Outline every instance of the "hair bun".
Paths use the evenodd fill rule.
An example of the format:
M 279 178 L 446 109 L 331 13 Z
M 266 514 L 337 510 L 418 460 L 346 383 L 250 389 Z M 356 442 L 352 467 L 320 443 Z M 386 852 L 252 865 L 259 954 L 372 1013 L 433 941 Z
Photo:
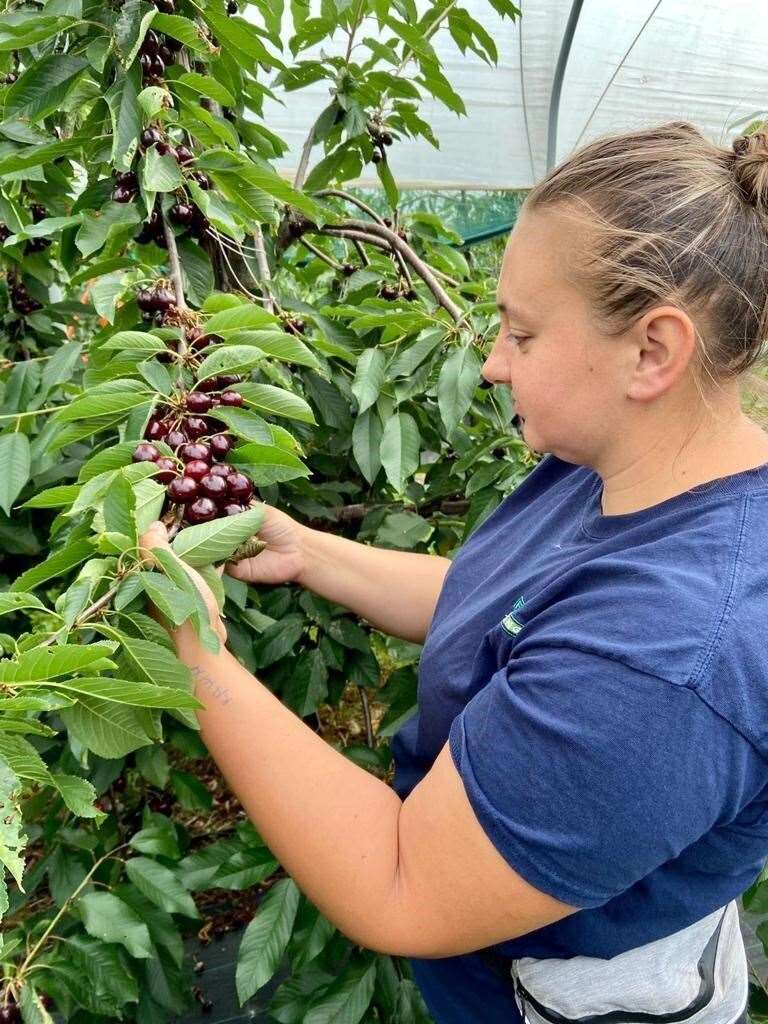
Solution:
M 764 212 L 768 206 L 768 131 L 758 131 L 751 134 L 737 137 L 732 144 L 732 174 L 742 195 L 747 202 Z

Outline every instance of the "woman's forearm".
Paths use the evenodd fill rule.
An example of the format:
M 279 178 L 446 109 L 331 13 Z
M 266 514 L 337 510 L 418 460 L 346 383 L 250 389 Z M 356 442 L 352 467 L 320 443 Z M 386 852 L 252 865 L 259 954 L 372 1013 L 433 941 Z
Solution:
M 203 741 L 270 850 L 318 909 L 351 940 L 374 948 L 380 926 L 393 908 L 393 893 L 398 866 L 398 822 L 402 801 L 385 783 L 351 761 L 315 733 L 242 666 L 226 648 L 215 655 L 202 646 L 188 623 L 175 632 L 178 657 L 192 670 L 196 694 L 206 707 L 197 712 Z
M 379 548 L 327 533 L 306 528 L 303 534 L 306 568 L 295 581 L 322 596 L 353 611 L 383 632 L 415 643 L 423 643 L 447 572 L 451 564 L 450 560 L 441 556 Z

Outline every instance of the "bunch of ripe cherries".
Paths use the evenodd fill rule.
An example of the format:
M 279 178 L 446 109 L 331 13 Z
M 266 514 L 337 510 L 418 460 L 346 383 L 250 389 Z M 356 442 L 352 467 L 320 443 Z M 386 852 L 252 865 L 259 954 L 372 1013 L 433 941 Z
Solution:
M 242 380 L 238 375 L 228 375 L 202 380 L 194 389 L 183 394 L 180 400 L 184 407 L 182 411 L 161 408 L 150 420 L 145 431 L 145 440 L 138 444 L 132 456 L 134 462 L 153 462 L 157 468 L 155 479 L 166 485 L 169 505 L 183 507 L 183 521 L 190 525 L 204 523 L 226 516 L 236 515 L 246 510 L 254 494 L 254 484 L 247 475 L 224 461 L 233 444 L 231 435 L 215 419 L 204 415 L 217 407 L 236 408 L 243 405 L 242 395 L 232 388 Z M 164 441 L 174 451 L 174 457 L 164 456 L 153 441 Z

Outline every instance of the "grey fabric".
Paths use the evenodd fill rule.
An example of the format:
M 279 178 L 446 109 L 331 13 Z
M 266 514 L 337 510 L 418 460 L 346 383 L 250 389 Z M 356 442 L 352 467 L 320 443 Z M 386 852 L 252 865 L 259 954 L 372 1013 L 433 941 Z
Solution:
M 652 1020 L 644 1015 L 669 1016 L 686 1024 L 736 1024 L 745 1010 L 748 986 L 748 968 L 740 929 L 736 901 L 732 902 L 683 930 L 609 959 L 602 959 L 579 956 L 562 960 L 525 958 L 512 961 L 511 973 L 521 1011 L 527 1024 L 545 1024 L 578 1021 L 586 1022 L 610 1013 L 604 1024 L 630 1024 L 634 1020 Z

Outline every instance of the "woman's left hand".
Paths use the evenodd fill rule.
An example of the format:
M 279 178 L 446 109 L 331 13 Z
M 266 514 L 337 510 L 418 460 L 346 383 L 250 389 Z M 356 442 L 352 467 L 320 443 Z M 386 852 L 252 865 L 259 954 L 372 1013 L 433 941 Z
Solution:
M 226 629 L 221 619 L 219 610 L 215 596 L 206 582 L 195 569 L 188 565 L 173 552 L 169 542 L 167 529 L 162 522 L 158 521 L 152 524 L 139 540 L 139 547 L 142 558 L 156 564 L 152 549 L 162 548 L 168 551 L 177 562 L 187 573 L 203 597 L 209 613 L 211 626 L 222 643 L 226 643 L 227 637 Z M 192 629 L 191 623 L 187 622 L 177 629 L 169 629 L 170 634 L 178 639 L 182 630 Z M 223 573 L 223 565 L 218 571 Z

